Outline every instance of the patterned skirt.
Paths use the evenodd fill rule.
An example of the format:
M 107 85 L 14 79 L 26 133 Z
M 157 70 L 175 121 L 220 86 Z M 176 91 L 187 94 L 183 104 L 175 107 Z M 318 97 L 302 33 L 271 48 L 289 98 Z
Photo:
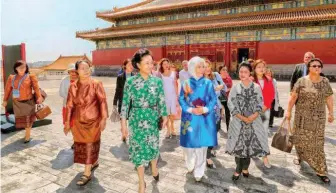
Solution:
M 32 127 L 33 124 L 36 119 L 35 114 L 36 102 L 32 99 L 28 100 L 20 101 L 17 100 L 13 100 L 13 107 L 15 118 L 15 127 L 18 128 L 27 128 Z
M 98 160 L 100 147 L 100 140 L 92 143 L 85 143 L 75 142 L 74 145 L 74 163 L 87 164 L 94 164 Z

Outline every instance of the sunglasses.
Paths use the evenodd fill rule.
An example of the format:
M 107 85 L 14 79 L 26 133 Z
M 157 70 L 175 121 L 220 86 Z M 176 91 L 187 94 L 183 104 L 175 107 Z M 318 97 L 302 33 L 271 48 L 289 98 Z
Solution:
M 310 67 L 317 68 L 322 68 L 322 66 L 320 65 L 313 65 Z

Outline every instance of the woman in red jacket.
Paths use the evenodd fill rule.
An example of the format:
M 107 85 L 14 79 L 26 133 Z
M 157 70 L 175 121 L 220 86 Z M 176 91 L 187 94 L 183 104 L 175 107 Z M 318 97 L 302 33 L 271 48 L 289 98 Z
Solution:
M 270 79 L 265 76 L 266 70 L 266 62 L 260 59 L 255 61 L 252 65 L 253 69 L 254 81 L 260 86 L 262 90 L 263 100 L 264 105 L 263 108 L 263 113 L 262 117 L 263 125 L 265 130 L 268 131 L 269 124 L 270 118 L 270 110 L 272 106 L 272 103 L 275 97 L 275 92 L 272 79 Z M 264 158 L 264 164 L 266 168 L 270 168 L 271 166 L 267 157 L 266 155 Z

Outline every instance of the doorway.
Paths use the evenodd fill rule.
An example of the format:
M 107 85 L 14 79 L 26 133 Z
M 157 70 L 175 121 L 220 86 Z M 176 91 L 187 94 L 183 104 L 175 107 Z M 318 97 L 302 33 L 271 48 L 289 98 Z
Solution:
M 244 61 L 246 61 L 249 57 L 249 49 L 247 48 L 238 48 L 238 64 L 239 64 Z

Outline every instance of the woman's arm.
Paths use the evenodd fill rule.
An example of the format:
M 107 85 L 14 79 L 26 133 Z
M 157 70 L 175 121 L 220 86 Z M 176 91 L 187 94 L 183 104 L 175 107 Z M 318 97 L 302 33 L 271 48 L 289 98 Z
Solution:
M 331 124 L 334 120 L 334 116 L 333 107 L 334 106 L 333 101 L 333 95 L 332 95 L 328 97 L 327 96 L 326 105 L 327 103 L 328 113 L 328 120 Z
M 290 96 L 289 95 L 289 100 L 287 110 L 286 116 L 285 117 L 290 120 L 291 118 L 291 113 L 292 109 L 296 102 L 298 98 L 298 94 L 296 92 L 292 92 Z

